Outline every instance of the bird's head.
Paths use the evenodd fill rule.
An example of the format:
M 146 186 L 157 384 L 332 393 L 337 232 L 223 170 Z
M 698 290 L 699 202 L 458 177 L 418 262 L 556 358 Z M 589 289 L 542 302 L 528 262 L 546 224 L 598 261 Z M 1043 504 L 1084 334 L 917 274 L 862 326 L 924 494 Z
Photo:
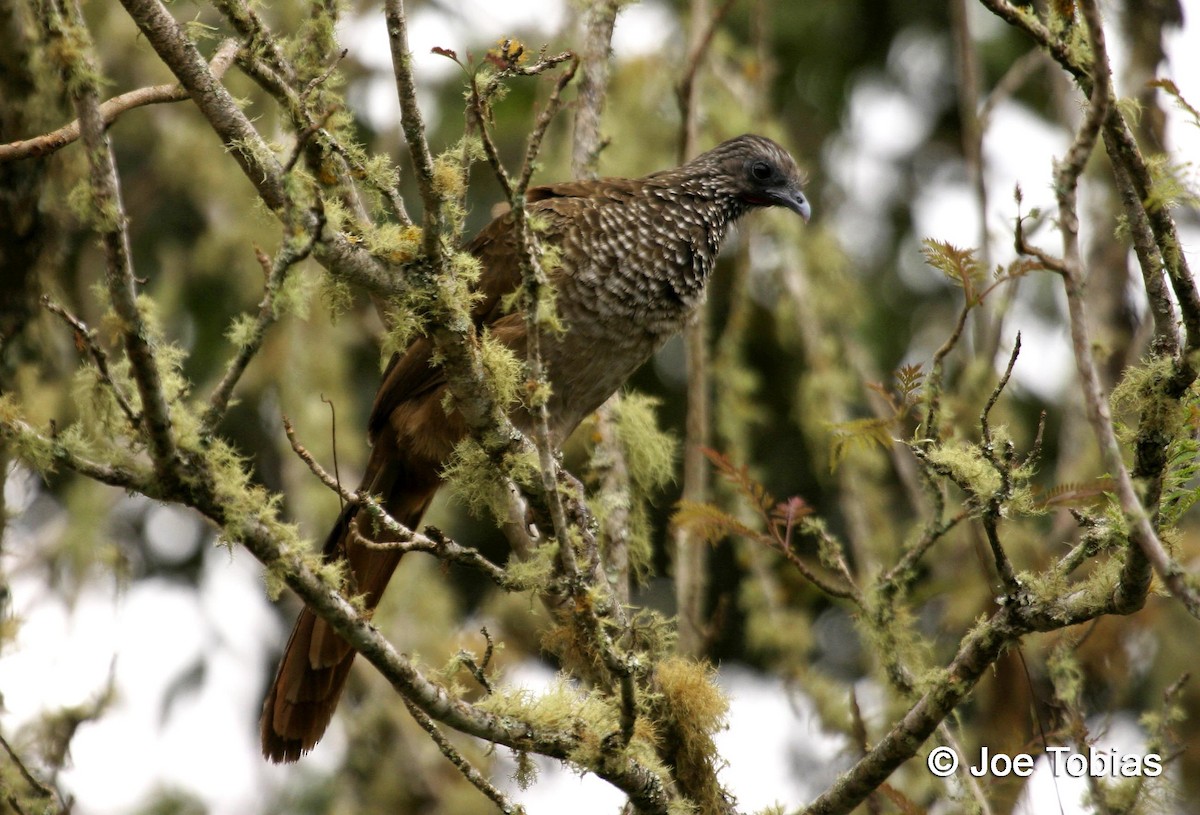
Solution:
M 770 139 L 752 134 L 747 134 L 727 141 L 698 157 L 695 162 L 709 164 L 720 176 L 727 192 L 737 198 L 748 207 L 782 206 L 792 210 L 807 222 L 811 215 L 811 209 L 803 190 L 803 179 L 795 161 L 785 149 Z

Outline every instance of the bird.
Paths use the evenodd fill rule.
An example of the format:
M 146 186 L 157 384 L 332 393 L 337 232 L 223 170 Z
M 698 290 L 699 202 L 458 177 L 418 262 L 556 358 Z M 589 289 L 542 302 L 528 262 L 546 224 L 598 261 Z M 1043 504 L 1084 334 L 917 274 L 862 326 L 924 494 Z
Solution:
M 550 390 L 547 407 L 550 443 L 557 447 L 671 337 L 681 331 L 704 301 L 706 285 L 729 227 L 750 210 L 782 206 L 808 221 L 811 213 L 798 164 L 784 148 L 767 137 L 746 134 L 724 142 L 677 167 L 635 179 L 611 178 L 577 180 L 531 188 L 526 192 L 527 214 L 538 222 L 537 237 L 550 258 L 546 274 L 555 291 L 555 308 L 565 330 L 540 332 L 540 353 Z M 445 398 L 447 385 L 429 337 L 419 336 L 389 361 L 374 401 L 366 432 L 371 446 L 361 488 L 379 499 L 393 518 L 415 530 L 443 480 L 442 471 L 455 445 L 469 433 L 464 420 Z M 294 762 L 314 747 L 329 725 L 356 652 L 307 606 L 300 613 L 264 702 L 260 725 L 262 754 L 273 763 Z M 525 354 L 526 319 L 507 296 L 522 286 L 519 239 L 512 211 L 493 218 L 464 248 L 480 262 L 472 315 L 478 331 L 485 331 L 519 355 Z M 347 504 L 324 542 L 323 558 L 346 563 L 352 588 L 361 595 L 368 614 L 375 608 L 402 555 L 399 551 L 366 546 L 351 531 L 358 507 Z M 534 425 L 529 409 L 518 405 L 510 415 L 515 426 L 528 433 Z

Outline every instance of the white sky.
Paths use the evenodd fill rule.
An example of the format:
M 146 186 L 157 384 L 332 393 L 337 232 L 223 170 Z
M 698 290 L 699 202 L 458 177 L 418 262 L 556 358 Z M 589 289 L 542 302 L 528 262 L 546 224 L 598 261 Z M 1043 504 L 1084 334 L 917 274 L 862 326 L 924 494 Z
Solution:
M 113 815 L 134 809 L 158 785 L 175 785 L 203 798 L 214 815 L 246 815 L 299 775 L 326 772 L 335 767 L 346 738 L 338 726 L 298 768 L 272 768 L 259 759 L 256 740 L 259 676 L 269 669 L 264 656 L 287 635 L 267 606 L 258 565 L 244 552 L 208 551 L 199 593 L 159 580 L 140 582 L 120 592 L 108 579 L 90 585 L 71 609 L 44 594 L 44 576 L 23 571 L 19 553 L 40 543 L 17 519 L 4 546 L 14 611 L 22 620 L 18 642 L 0 657 L 0 684 L 4 704 L 0 726 L 9 735 L 44 710 L 86 702 L 100 692 L 112 670 L 118 694 L 115 706 L 101 721 L 81 727 L 73 746 L 74 767 L 63 779 L 77 800 L 77 815 Z M 722 775 L 749 812 L 778 801 L 794 808 L 816 793 L 794 769 L 797 763 L 824 766 L 839 752 L 839 742 L 822 734 L 807 700 L 790 698 L 776 683 L 738 668 L 724 668 L 721 679 L 733 699 L 732 725 L 719 739 L 730 764 Z M 897 184 L 889 160 L 912 149 L 928 126 L 922 99 L 899 94 L 884 82 L 865 81 L 850 107 L 848 135 L 828 148 L 826 170 L 848 193 L 846 204 L 832 216 L 850 246 L 869 253 L 873 202 Z M 1029 206 L 1050 204 L 1050 156 L 1061 154 L 1067 138 L 1012 103 L 998 109 L 986 143 L 993 195 L 989 224 L 999 236 L 1014 214 L 1008 190 L 1019 181 Z M 454 20 L 424 10 L 413 18 L 412 45 L 419 71 L 430 77 L 453 67 L 428 51 L 433 45 L 458 47 L 468 24 L 477 30 L 505 31 L 535 22 L 547 36 L 561 26 L 561 2 L 502 3 L 468 0 Z M 568 801 L 573 815 L 614 814 L 621 797 L 603 782 L 561 771 L 548 762 L 537 785 L 528 793 L 514 793 L 534 815 L 558 813 Z M 971 245 L 978 230 L 968 192 L 960 180 L 944 179 L 927 187 L 913 204 L 919 233 Z M 1018 370 L 1024 385 L 1047 395 L 1073 372 L 1062 330 L 1018 311 L 1013 327 L 1038 336 L 1039 364 L 1033 372 Z M 618 23 L 615 52 L 619 58 L 659 48 L 670 17 L 652 2 L 628 7 Z M 201 542 L 200 524 L 186 513 L 160 508 L 150 515 L 150 535 L 165 555 L 178 546 L 181 559 Z M 1200 49 L 1184 44 L 1200 16 L 1200 0 L 1185 0 L 1191 31 L 1173 36 L 1171 73 L 1192 103 L 1200 103 Z M 384 25 L 379 17 L 347 25 L 346 44 L 374 57 L 380 71 L 389 71 Z M 1185 159 L 1200 156 L 1200 130 L 1174 118 L 1170 137 Z M 6 505 L 17 510 L 28 508 L 34 496 L 29 478 L 19 473 L 6 484 Z M 368 97 L 378 124 L 394 122 L 394 89 L 386 82 Z M 163 706 L 169 684 L 203 658 L 206 670 L 194 688 L 179 690 L 176 704 Z M 918 72 L 944 70 L 940 54 L 917 43 L 905 68 Z M 1022 814 L 1060 813 L 1055 798 L 1038 793 Z M 549 681 L 543 670 L 530 665 L 519 678 L 533 686 Z M 1185 247 L 1193 252 L 1199 236 L 1185 232 Z M 1003 260 L 1002 240 L 995 242 L 996 259 Z

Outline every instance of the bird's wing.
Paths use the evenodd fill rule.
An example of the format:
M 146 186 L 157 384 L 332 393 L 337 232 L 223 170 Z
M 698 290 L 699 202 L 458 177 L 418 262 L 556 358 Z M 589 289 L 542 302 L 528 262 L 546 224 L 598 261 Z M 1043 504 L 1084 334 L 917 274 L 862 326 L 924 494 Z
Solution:
M 475 298 L 471 311 L 477 330 L 488 326 L 502 342 L 515 348 L 523 345 L 522 321 L 507 313 L 504 300 L 521 285 L 521 273 L 511 212 L 491 220 L 464 249 L 480 261 L 481 274 L 473 289 Z M 441 368 L 430 363 L 433 347 L 428 337 L 418 337 L 412 341 L 406 350 L 393 356 L 385 371 L 373 405 L 368 425 L 369 438 L 374 440 L 379 432 L 387 427 L 389 417 L 400 403 L 432 393 L 446 382 Z M 564 230 L 579 202 L 571 200 L 593 196 L 597 182 L 582 181 L 530 189 L 528 197 L 532 214 L 542 217 L 540 236 L 553 242 Z
M 618 178 L 603 178 L 578 180 L 549 185 L 534 187 L 528 191 L 526 198 L 530 203 L 552 202 L 556 199 L 587 199 L 594 202 L 606 200 L 617 201 L 626 200 L 632 196 L 643 182 L 638 180 Z M 534 211 L 544 208 L 535 206 Z

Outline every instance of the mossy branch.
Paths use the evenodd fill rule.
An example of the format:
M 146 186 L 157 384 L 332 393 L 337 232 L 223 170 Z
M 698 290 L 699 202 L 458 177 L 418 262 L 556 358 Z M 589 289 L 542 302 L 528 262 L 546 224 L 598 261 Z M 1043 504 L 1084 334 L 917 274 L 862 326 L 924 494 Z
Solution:
M 557 729 L 513 717 L 495 715 L 451 695 L 443 686 L 427 678 L 408 658 L 397 651 L 321 573 L 312 558 L 275 517 L 273 504 L 232 491 L 220 466 L 205 455 L 190 457 L 190 478 L 185 482 L 166 483 L 149 471 L 114 467 L 91 461 L 63 443 L 39 433 L 16 415 L 12 405 L 0 403 L 0 433 L 29 459 L 70 469 L 92 479 L 142 493 L 154 499 L 192 507 L 218 526 L 228 538 L 238 542 L 300 596 L 303 601 L 384 676 L 405 697 L 433 719 L 475 737 L 523 751 L 535 752 L 565 761 L 577 757 L 581 740 L 592 736 L 573 727 Z M 589 769 L 624 791 L 635 805 L 652 815 L 666 815 L 673 796 L 656 773 L 627 754 L 606 753 Z
M 116 164 L 105 130 L 105 120 L 100 107 L 98 86 L 99 68 L 92 53 L 78 0 L 60 0 L 46 22 L 51 37 L 65 39 L 69 36 L 81 38 L 78 48 L 63 48 L 61 54 L 74 56 L 75 61 L 61 65 L 78 117 L 90 172 L 92 207 L 97 230 L 100 234 L 106 258 L 105 281 L 112 307 L 119 320 L 122 339 L 141 401 L 141 425 L 147 439 L 158 478 L 171 483 L 181 477 L 170 411 L 147 325 L 139 306 L 125 211 Z M 201 59 L 205 72 L 210 69 Z
M 275 299 L 291 268 L 309 256 L 324 224 L 323 216 L 317 215 L 316 232 L 305 241 L 285 237 L 283 246 L 272 261 L 259 249 L 255 249 L 256 257 L 264 273 L 264 292 L 254 319 L 247 332 L 236 338 L 237 349 L 227 365 L 225 373 L 209 397 L 208 406 L 202 417 L 202 426 L 206 432 L 212 432 L 225 414 L 234 389 L 251 361 L 261 348 L 269 327 L 277 318 Z
M 236 101 L 214 75 L 183 28 L 159 0 L 122 0 L 122 4 L 155 51 L 184 87 L 267 207 L 284 221 L 307 233 L 315 233 L 316 214 L 297 203 L 289 194 L 281 165 Z M 350 282 L 385 296 L 400 296 L 408 289 L 407 280 L 370 255 L 368 251 L 348 240 L 346 235 L 335 232 L 323 234 L 312 252 L 314 258 L 332 273 Z M 264 36 L 261 21 L 247 10 L 231 1 L 224 8 L 246 29 Z M 277 66 L 284 64 L 281 57 L 275 61 Z
M 1006 604 L 963 638 L 953 659 L 942 672 L 944 677 L 923 693 L 886 735 L 861 759 L 803 811 L 804 815 L 844 815 L 850 812 L 885 781 L 895 769 L 914 756 L 919 748 L 970 693 L 978 681 L 1004 652 L 1030 632 L 1056 630 L 1090 620 L 1105 614 L 1128 613 L 1117 608 L 1111 596 L 1100 596 L 1096 592 L 1049 598 L 1025 597 L 1026 602 Z
M 415 79 L 412 68 L 412 56 L 408 41 L 407 19 L 403 0 L 385 0 L 384 6 L 394 73 L 401 112 L 402 126 L 414 166 L 415 176 L 423 205 L 424 254 L 434 268 L 439 268 L 442 251 L 441 242 L 445 224 L 442 210 L 443 194 L 435 183 L 433 160 L 426 137 L 423 117 L 417 100 Z

